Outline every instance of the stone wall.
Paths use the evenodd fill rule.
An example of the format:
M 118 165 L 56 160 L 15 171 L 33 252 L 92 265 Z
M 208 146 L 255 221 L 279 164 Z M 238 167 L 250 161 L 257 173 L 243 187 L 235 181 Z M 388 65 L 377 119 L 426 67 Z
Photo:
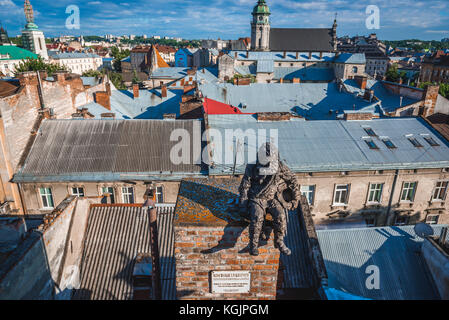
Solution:
M 2 175 L 2 181 L 5 188 L 5 201 L 9 201 L 13 202 L 13 207 L 21 213 L 22 211 L 20 200 L 13 189 L 17 188 L 9 182 L 13 175 L 18 169 L 20 165 L 20 161 L 24 156 L 29 147 L 33 132 L 35 133 L 39 126 L 39 117 L 41 108 L 45 107 L 47 111 L 52 110 L 54 118 L 63 119 L 69 119 L 78 107 L 94 101 L 93 92 L 106 90 L 104 82 L 92 87 L 85 87 L 80 77 L 62 72 L 54 74 L 55 81 L 50 81 L 44 80 L 48 76 L 43 72 L 41 73 L 42 93 L 43 106 L 39 97 L 37 73 L 31 72 L 19 74 L 19 79 L 21 87 L 16 94 L 0 99 L 0 113 L 1 115 L 0 134 L 2 142 L 2 161 L 8 169 L 6 173 Z
M 55 285 L 58 281 L 64 257 L 66 246 L 67 235 L 70 229 L 70 224 L 76 203 L 76 198 L 72 197 L 67 199 L 50 215 L 44 219 L 45 222 L 36 231 L 32 231 L 27 237 L 3 263 L 0 268 L 0 300 L 4 299 L 9 300 L 29 299 L 34 300 L 49 300 L 54 298 L 54 293 Z

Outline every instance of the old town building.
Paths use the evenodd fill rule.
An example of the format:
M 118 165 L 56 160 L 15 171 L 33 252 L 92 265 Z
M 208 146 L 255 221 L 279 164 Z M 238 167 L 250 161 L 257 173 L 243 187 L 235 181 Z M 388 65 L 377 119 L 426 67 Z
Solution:
M 420 82 L 424 82 L 449 83 L 449 54 L 445 53 L 442 51 L 438 51 L 430 57 L 425 58 L 422 64 L 420 75 Z

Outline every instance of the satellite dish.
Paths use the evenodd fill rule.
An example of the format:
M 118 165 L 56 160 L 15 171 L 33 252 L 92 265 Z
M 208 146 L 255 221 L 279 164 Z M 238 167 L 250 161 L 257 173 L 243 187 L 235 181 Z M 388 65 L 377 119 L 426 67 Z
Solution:
M 434 235 L 434 231 L 432 227 L 428 224 L 424 223 L 420 223 L 415 225 L 414 230 L 416 234 L 417 235 L 422 238 L 425 238 Z

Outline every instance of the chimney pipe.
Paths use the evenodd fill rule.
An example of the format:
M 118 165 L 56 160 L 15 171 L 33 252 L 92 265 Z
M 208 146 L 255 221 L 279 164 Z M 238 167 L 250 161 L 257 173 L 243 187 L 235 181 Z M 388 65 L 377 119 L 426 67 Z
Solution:
M 145 198 L 147 198 L 143 206 L 143 207 L 147 207 L 149 217 L 150 229 L 151 251 L 153 263 L 153 280 L 154 296 L 155 300 L 162 300 L 161 280 L 160 261 L 158 239 L 157 214 L 157 210 L 155 204 L 155 193 L 153 189 L 148 189 L 145 194 Z
M 308 59 L 311 60 L 312 58 L 312 52 L 309 52 L 309 56 Z
M 236 51 L 234 56 L 236 60 L 238 57 L 238 53 Z
M 296 52 L 296 59 L 300 58 L 299 57 L 299 52 Z
M 319 56 L 320 60 L 323 58 L 323 52 L 320 52 Z
M 283 58 L 285 59 L 287 57 L 287 53 L 285 50 L 283 53 Z
M 249 56 L 249 51 L 246 51 L 246 57 L 248 60 Z
M 162 98 L 166 98 L 167 96 L 167 89 L 166 85 L 163 85 L 161 88 L 161 96 Z
M 139 97 L 139 85 L 137 84 L 133 84 L 133 93 L 134 99 L 135 99 Z

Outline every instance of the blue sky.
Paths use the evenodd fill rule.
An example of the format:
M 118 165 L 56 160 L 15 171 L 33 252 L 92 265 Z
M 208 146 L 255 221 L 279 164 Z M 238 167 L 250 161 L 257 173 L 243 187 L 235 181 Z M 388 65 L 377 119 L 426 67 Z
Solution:
M 72 35 L 100 35 L 109 34 L 120 35 L 124 34 L 173 36 L 191 39 L 206 38 L 234 39 L 250 35 L 251 11 L 257 0 L 121 0 L 117 1 L 77 0 L 31 0 L 36 15 L 35 22 L 47 36 Z M 449 38 L 449 0 L 426 0 L 420 1 L 398 0 L 320 0 L 314 1 L 292 0 L 267 0 L 272 12 L 272 27 L 331 27 L 334 15 L 338 12 L 338 35 L 366 35 L 375 31 L 381 39 L 392 40 L 415 38 L 426 40 Z M 18 34 L 25 23 L 23 8 L 23 0 L 0 0 L 0 20 L 11 36 Z M 380 30 L 368 30 L 364 24 L 367 16 L 365 12 L 367 5 L 377 5 L 380 10 Z M 65 12 L 68 5 L 77 5 L 80 9 L 80 30 L 66 30 L 65 21 L 68 16 Z

